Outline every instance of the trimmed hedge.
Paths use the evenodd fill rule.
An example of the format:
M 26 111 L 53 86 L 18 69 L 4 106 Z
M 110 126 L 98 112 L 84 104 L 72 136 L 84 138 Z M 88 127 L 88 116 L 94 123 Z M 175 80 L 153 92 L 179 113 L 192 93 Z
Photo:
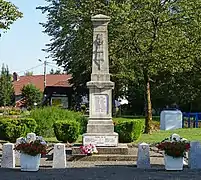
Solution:
M 126 119 L 122 118 L 123 119 L 116 120 L 114 123 L 114 125 L 115 133 L 116 131 L 119 135 L 119 142 L 122 143 L 129 143 L 139 139 L 144 130 L 144 121 L 140 119 Z
M 80 128 L 80 133 L 84 133 L 86 130 L 85 125 L 87 121 L 87 118 L 82 115 L 81 113 L 67 110 L 66 109 L 62 109 L 58 107 L 50 106 L 52 107 L 46 107 L 34 109 L 31 111 L 30 116 L 31 118 L 35 119 L 38 126 L 36 130 L 36 133 L 41 136 L 46 137 L 54 137 L 55 135 L 53 127 L 53 124 L 57 121 L 65 121 L 72 120 L 80 123 L 81 124 Z
M 61 141 L 66 143 L 67 142 L 71 143 L 76 141 L 78 139 L 79 135 L 79 130 L 80 126 L 79 122 L 76 122 L 72 120 L 73 121 L 69 120 L 71 121 L 56 121 L 53 126 L 54 128 L 54 132 L 56 137 L 58 141 Z
M 26 118 L 12 119 L 8 119 L 4 118 L 6 119 L 0 119 L 0 139 L 3 140 L 9 141 L 13 143 L 17 141 L 15 140 L 20 137 L 26 136 L 26 134 L 31 132 L 35 132 L 37 125 L 35 120 L 31 118 Z

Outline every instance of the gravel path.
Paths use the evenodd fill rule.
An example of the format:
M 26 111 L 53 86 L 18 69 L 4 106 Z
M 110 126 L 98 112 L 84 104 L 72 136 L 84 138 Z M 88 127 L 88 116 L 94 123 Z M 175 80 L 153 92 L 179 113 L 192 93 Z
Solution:
M 140 170 L 135 167 L 131 166 L 112 166 L 108 167 L 104 166 L 98 166 L 100 167 L 82 168 L 78 168 L 56 169 L 58 170 L 50 169 L 42 169 L 37 172 L 22 172 L 18 169 L 0 169 L 1 180 L 15 180 L 13 179 L 22 180 L 165 180 L 163 179 L 170 180 L 199 180 L 201 176 L 201 171 L 192 171 L 188 169 L 184 169 L 183 171 L 166 171 L 160 168 L 158 170 L 157 168 L 146 170 Z

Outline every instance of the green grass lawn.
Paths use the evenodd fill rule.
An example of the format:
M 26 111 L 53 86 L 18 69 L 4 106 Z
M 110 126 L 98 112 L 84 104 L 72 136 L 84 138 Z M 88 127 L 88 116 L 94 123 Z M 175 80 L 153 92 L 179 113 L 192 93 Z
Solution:
M 162 140 L 168 137 L 172 134 L 175 133 L 180 135 L 180 136 L 189 140 L 192 141 L 196 140 L 197 141 L 201 141 L 201 128 L 183 128 L 185 129 L 180 129 L 168 131 L 157 131 L 152 133 L 154 134 L 142 134 L 142 135 L 138 141 L 132 143 L 135 143 L 133 144 L 141 142 L 152 143 L 160 142 Z
M 48 138 L 44 138 L 46 142 L 47 141 L 49 143 L 59 143 L 59 141 L 55 138 L 57 137 L 50 137 Z M 77 140 L 76 143 L 82 143 L 82 135 L 80 135 Z
M 142 134 L 140 138 L 136 141 L 132 143 L 137 144 L 140 142 L 152 143 L 156 143 L 159 142 L 168 137 L 172 134 L 175 133 L 180 135 L 180 136 L 189 140 L 192 141 L 196 140 L 201 142 L 201 128 L 182 128 L 184 129 L 179 129 L 172 131 L 156 131 L 151 134 Z M 160 117 L 158 116 L 153 116 L 153 125 L 156 127 L 153 129 L 159 129 L 160 127 Z M 120 120 L 125 118 L 128 119 L 139 119 L 144 120 L 144 117 L 142 116 L 128 116 L 130 117 L 113 118 L 113 120 Z M 46 141 L 50 143 L 58 143 L 58 142 L 55 136 L 51 138 L 45 138 Z M 77 143 L 82 143 L 82 136 L 81 134 L 76 142 Z
M 151 143 L 155 143 L 159 142 L 168 137 L 172 134 L 174 133 L 178 134 L 182 137 L 187 139 L 191 141 L 200 141 L 201 143 L 201 128 L 183 128 L 185 129 L 180 129 L 169 131 L 161 131 L 153 132 L 153 134 L 142 134 L 139 140 L 134 142 L 133 143 L 133 144 L 137 144 L 141 142 Z M 51 137 L 53 138 L 45 138 L 46 141 L 50 143 L 57 143 L 60 141 L 57 141 L 56 137 Z M 81 134 L 76 142 L 78 143 L 81 143 L 82 141 L 82 136 Z

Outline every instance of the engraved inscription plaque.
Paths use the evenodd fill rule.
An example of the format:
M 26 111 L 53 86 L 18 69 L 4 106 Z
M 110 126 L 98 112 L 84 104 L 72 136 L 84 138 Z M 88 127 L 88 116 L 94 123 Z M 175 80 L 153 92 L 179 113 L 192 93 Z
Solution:
M 118 142 L 118 137 L 116 136 L 84 136 L 83 140 L 83 144 L 86 145 L 93 144 L 97 146 L 117 146 Z
M 94 97 L 94 101 L 95 107 L 94 106 L 95 110 L 94 108 L 95 111 L 93 112 L 97 113 L 106 114 L 104 115 L 108 114 L 108 95 L 104 94 L 95 94 Z

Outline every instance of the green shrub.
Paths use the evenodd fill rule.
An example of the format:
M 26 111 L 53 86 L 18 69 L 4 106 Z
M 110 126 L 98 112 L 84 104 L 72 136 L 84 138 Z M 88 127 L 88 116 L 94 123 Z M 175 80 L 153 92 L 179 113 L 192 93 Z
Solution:
M 82 126 L 87 120 L 81 113 L 67 110 L 66 109 L 62 109 L 58 107 L 55 107 L 51 106 L 53 107 L 48 107 L 33 109 L 30 114 L 31 118 L 35 119 L 38 126 L 36 132 L 37 134 L 42 136 L 45 137 L 53 137 L 55 136 L 54 132 L 53 125 L 57 120 L 62 121 L 73 120 L 80 123 L 81 124 L 80 128 L 80 133 L 84 132 L 86 127 Z
M 121 118 L 123 119 L 116 119 L 114 123 L 115 127 L 114 125 L 115 133 L 116 131 L 119 135 L 119 142 L 122 143 L 129 143 L 134 141 L 140 138 L 141 135 L 144 130 L 144 121 L 140 119 L 127 119 Z
M 82 134 L 86 133 L 87 129 L 88 117 L 84 116 L 82 116 L 80 117 L 78 122 L 80 123 L 80 134 Z
M 64 142 L 68 142 L 70 143 L 74 142 L 78 139 L 79 135 L 79 125 L 80 125 L 79 123 L 74 121 L 75 120 L 70 121 L 69 120 L 65 121 L 56 121 L 53 126 L 54 128 L 54 130 L 57 140 Z
M 36 126 L 37 126 L 35 120 L 31 118 L 24 118 L 14 119 L 10 119 L 4 118 L 6 119 L 0 119 L 0 139 L 12 142 L 16 142 L 16 139 L 20 137 L 26 136 L 28 134 L 26 133 L 35 132 Z
M 42 98 L 42 94 L 41 90 L 37 88 L 34 84 L 26 84 L 28 85 L 24 85 L 21 90 L 22 96 L 25 100 L 25 105 L 28 109 L 32 109 L 34 107 L 34 103 L 40 104 L 38 103 L 40 103 Z
M 18 111 L 9 111 L 9 115 L 19 115 L 22 114 Z

